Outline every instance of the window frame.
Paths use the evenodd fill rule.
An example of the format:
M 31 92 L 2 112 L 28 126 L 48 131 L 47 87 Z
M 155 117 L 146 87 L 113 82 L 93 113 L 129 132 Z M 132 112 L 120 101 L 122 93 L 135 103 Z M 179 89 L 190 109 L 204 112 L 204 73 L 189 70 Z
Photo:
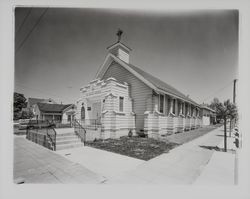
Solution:
M 71 122 L 71 115 L 67 115 L 67 122 Z
M 119 112 L 124 112 L 124 97 L 123 96 L 119 96 Z M 122 102 L 122 103 L 121 104 L 121 102 Z
M 172 99 L 172 114 L 176 115 L 176 101 L 177 103 L 176 99 Z
M 165 114 L 165 95 L 163 94 L 159 94 L 158 101 L 158 111 L 163 114 Z M 161 110 L 161 96 L 163 96 L 163 100 L 162 98 L 163 101 L 162 106 L 162 113 Z

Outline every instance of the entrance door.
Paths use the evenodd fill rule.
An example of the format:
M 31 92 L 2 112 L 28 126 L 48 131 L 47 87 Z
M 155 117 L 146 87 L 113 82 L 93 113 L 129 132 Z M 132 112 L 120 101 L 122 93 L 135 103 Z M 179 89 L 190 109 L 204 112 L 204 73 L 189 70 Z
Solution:
M 93 103 L 92 106 L 92 119 L 96 120 L 96 123 L 99 124 L 100 124 L 101 114 L 101 102 L 95 102 L 97 103 Z

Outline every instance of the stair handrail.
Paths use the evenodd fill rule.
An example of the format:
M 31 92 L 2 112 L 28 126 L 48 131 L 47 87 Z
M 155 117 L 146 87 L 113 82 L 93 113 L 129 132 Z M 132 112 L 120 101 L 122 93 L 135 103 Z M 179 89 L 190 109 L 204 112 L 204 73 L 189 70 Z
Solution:
M 55 129 L 53 127 L 53 123 L 51 123 L 47 120 L 46 119 L 47 123 L 47 129 L 46 127 L 47 131 L 47 136 L 50 140 L 52 144 L 53 149 L 52 150 L 56 151 L 56 134 L 57 136 Z M 54 141 L 51 135 L 49 134 L 49 130 L 53 130 L 52 131 L 54 134 Z
M 73 121 L 74 132 L 78 135 L 76 136 L 80 137 L 81 141 L 81 142 L 85 144 L 86 138 L 86 130 L 75 118 Z M 76 128 L 76 124 L 79 128 L 79 129 L 83 130 L 84 133 L 84 137 L 82 137 L 82 136 L 79 132 L 75 130 Z

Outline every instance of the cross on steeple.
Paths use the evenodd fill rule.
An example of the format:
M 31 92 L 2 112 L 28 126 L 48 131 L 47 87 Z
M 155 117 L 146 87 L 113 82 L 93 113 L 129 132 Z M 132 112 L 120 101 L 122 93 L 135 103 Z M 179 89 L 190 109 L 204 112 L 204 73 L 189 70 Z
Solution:
M 118 37 L 118 41 L 119 43 L 121 39 L 121 35 L 123 34 L 123 31 L 119 28 L 116 34 Z

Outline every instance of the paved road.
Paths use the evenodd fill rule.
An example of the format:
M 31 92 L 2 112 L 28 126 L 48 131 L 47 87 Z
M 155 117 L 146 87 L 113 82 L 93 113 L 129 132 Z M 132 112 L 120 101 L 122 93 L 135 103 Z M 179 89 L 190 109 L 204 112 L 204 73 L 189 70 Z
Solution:
M 169 153 L 163 154 L 140 165 L 136 169 L 126 172 L 105 182 L 110 184 L 117 183 L 140 183 L 144 184 L 157 183 L 172 184 L 170 185 L 179 184 L 192 184 L 198 177 L 202 171 L 209 161 L 214 151 L 209 148 L 211 147 L 215 147 L 222 141 L 223 137 L 223 131 L 221 127 L 201 137 L 183 145 L 172 150 Z
M 97 184 L 103 182 L 104 178 L 98 175 L 79 164 L 78 163 L 74 163 L 47 149 L 26 139 L 22 136 L 14 136 L 14 182 L 18 183 L 24 180 L 24 183 L 82 183 Z

